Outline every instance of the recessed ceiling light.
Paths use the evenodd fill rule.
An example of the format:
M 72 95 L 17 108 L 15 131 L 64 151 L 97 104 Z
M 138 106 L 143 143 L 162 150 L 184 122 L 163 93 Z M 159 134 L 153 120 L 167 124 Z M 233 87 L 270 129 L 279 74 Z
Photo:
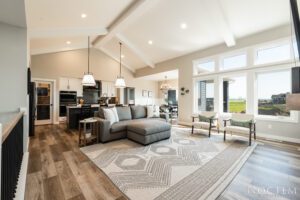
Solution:
M 69 44 L 67 45 L 71 44 L 71 41 L 66 41 L 66 44 Z
M 153 43 L 152 39 L 151 41 L 150 39 L 148 42 L 149 45 L 152 45 Z
M 123 55 L 121 55 L 121 58 L 125 58 L 125 56 Z
M 82 13 L 81 16 L 81 18 L 86 18 L 88 16 L 84 13 Z
M 187 27 L 188 26 L 184 23 L 183 23 L 180 25 L 181 29 L 186 29 Z

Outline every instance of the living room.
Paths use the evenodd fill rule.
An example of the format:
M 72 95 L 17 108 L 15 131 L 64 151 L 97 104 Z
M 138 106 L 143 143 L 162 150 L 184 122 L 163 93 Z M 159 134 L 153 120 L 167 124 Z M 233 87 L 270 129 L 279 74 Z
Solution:
M 300 70 L 299 65 L 300 35 L 299 0 L 194 0 L 190 1 L 170 0 L 124 0 L 62 1 L 4 0 L 0 5 L 0 54 L 1 99 L 0 110 L 1 160 L 0 187 L 1 199 L 148 199 L 299 199 L 300 104 Z

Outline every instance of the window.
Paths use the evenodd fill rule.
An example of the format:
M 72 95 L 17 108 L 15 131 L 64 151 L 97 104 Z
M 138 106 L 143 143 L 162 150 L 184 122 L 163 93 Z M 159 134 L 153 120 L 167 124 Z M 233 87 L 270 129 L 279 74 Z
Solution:
M 277 116 L 284 116 L 289 117 L 290 113 L 286 107 L 286 97 L 291 91 L 291 70 L 285 70 L 283 71 L 276 71 L 264 73 L 258 73 L 257 75 L 258 109 L 258 115 Z
M 245 53 L 241 54 L 228 57 L 225 57 L 222 62 L 221 70 L 228 70 L 241 67 L 245 67 L 247 63 L 247 57 Z
M 280 45 L 266 48 L 262 48 L 256 51 L 256 59 L 255 64 L 262 64 L 276 62 L 287 60 L 291 58 L 291 54 L 290 45 L 288 44 L 284 44 Z
M 239 77 L 227 77 L 223 79 L 223 112 L 236 113 L 246 113 L 246 85 L 246 78 L 245 76 L 241 76 Z
M 199 81 L 197 82 L 198 86 L 198 96 L 197 101 L 198 111 L 213 111 L 214 109 L 214 81 L 212 80 L 205 80 L 203 81 Z
M 195 73 L 196 75 L 210 72 L 214 72 L 215 70 L 215 61 L 205 61 L 207 62 L 203 62 L 197 63 L 194 70 L 195 70 Z
M 298 58 L 299 57 L 298 50 L 297 43 L 295 40 L 293 43 L 293 51 L 295 58 Z

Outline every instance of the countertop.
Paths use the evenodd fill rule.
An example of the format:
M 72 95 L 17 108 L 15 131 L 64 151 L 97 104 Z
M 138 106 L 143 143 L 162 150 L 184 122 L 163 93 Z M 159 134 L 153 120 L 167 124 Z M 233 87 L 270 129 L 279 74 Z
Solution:
M 80 104 L 76 106 L 67 106 L 67 109 L 80 108 L 81 108 L 81 105 Z M 101 106 L 98 104 L 92 104 L 91 106 L 92 108 L 96 107 L 96 108 Z
M 24 112 L 3 112 L 5 113 L 0 113 L 0 124 L 2 124 L 2 143 L 6 139 L 12 130 L 18 122 L 20 118 L 24 115 Z

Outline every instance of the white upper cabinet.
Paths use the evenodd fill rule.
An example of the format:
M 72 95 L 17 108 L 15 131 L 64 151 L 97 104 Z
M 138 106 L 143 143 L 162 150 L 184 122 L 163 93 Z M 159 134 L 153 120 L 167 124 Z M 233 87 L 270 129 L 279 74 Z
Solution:
M 102 96 L 105 97 L 115 97 L 116 95 L 116 89 L 114 83 L 115 82 L 102 81 Z
M 83 88 L 81 82 L 83 80 L 76 78 L 71 78 L 61 77 L 59 80 L 59 90 L 68 91 L 75 91 L 77 92 L 77 96 L 82 97 L 83 95 Z

